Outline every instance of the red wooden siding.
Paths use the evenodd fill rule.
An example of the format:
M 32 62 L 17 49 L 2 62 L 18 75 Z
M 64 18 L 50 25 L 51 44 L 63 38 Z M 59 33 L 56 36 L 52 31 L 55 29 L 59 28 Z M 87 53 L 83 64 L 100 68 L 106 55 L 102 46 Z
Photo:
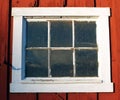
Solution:
M 67 0 L 67 6 L 70 7 L 94 7 L 94 3 L 95 5 L 94 0 Z
M 64 3 L 64 0 L 40 0 L 39 5 L 41 7 L 63 7 Z
M 12 7 L 33 7 L 35 3 L 35 0 L 12 0 Z
M 8 43 L 7 41 L 8 37 L 8 30 L 9 30 L 8 26 L 9 20 L 8 22 L 9 16 L 8 17 L 9 11 L 9 0 L 1 0 L 0 3 L 0 44 L 1 42 L 0 49 L 0 99 L 3 100 L 7 100 L 8 98 L 8 93 L 7 89 L 8 87 L 7 82 L 8 84 L 7 78 L 7 74 L 8 76 L 7 71 L 8 71 L 7 68 L 6 64 L 3 62 L 5 62 L 7 58 L 6 53 L 7 55 L 7 49 L 8 45 L 7 47 Z
M 0 100 L 120 100 L 120 74 L 119 76 L 120 70 L 120 46 L 120 38 L 120 16 L 119 11 L 120 13 L 120 0 L 0 0 L 0 43 Z M 112 60 L 111 58 L 112 70 L 112 80 L 115 84 L 115 89 L 113 93 L 68 93 L 70 94 L 65 93 L 57 94 L 58 93 L 53 93 L 49 94 L 49 93 L 44 94 L 42 93 L 38 94 L 33 93 L 17 94 L 12 94 L 8 92 L 9 88 L 8 83 L 9 85 L 9 80 L 10 74 L 8 70 L 8 66 L 7 63 L 10 62 L 11 62 L 11 58 L 12 40 L 12 26 L 11 29 L 11 33 L 8 26 L 12 25 L 12 20 L 10 25 L 9 20 L 10 22 L 9 18 L 10 4 L 12 4 L 12 7 L 111 7 L 110 27 L 111 47 L 111 54 Z M 10 43 L 8 41 L 8 36 L 9 36 L 11 41 L 10 42 Z M 9 46 L 7 45 L 10 44 L 10 45 L 10 49 L 8 48 Z M 8 58 L 10 58 L 9 60 L 8 62 Z M 8 34 L 10 33 L 10 36 Z M 6 55 L 10 54 L 9 55 L 9 56 Z M 9 49 L 9 54 L 8 52 Z
M 119 64 L 120 60 L 119 58 L 120 54 L 119 56 L 119 51 L 118 51 L 120 47 L 119 42 L 119 36 L 120 38 L 119 31 L 120 31 L 119 28 L 119 22 L 120 14 L 118 12 L 120 8 L 119 6 L 120 2 L 119 0 L 105 0 L 105 2 L 99 2 L 102 0 L 99 0 L 98 5 L 96 5 L 101 7 L 102 6 L 109 7 L 107 6 L 111 7 L 111 15 L 112 13 L 111 17 L 112 16 L 110 20 L 110 24 L 111 38 L 111 44 L 112 60 L 112 80 L 115 84 L 115 92 L 111 94 L 105 94 L 107 95 L 103 94 L 99 94 L 99 97 L 101 100 L 106 99 L 114 100 L 118 100 L 120 99 L 119 95 L 120 97 L 120 88 L 119 90 L 120 85 L 119 76 L 120 78 L 119 71 L 120 73 Z

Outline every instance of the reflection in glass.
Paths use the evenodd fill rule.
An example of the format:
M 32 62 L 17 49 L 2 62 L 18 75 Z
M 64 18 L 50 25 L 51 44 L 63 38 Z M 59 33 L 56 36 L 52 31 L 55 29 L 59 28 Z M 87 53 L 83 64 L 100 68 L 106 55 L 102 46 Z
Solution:
M 69 76 L 73 76 L 73 64 L 72 55 L 72 51 L 66 50 L 60 50 L 58 51 L 51 51 L 51 73 L 53 77 L 62 77 Z
M 27 40 L 27 47 L 47 47 L 47 40 L 48 36 L 47 35 L 48 33 L 47 22 L 27 22 L 27 38 L 26 36 Z
M 94 22 L 89 22 L 85 21 L 85 22 L 76 21 L 75 24 L 75 46 L 78 47 L 82 47 L 80 46 L 87 47 L 95 47 L 96 45 L 96 23 Z
M 75 48 L 76 46 L 75 55 L 75 62 L 76 70 L 75 68 L 76 73 L 76 77 L 90 77 L 98 76 L 98 67 L 97 54 L 97 50 L 77 50 L 77 47 L 97 47 L 96 40 L 96 24 L 95 22 L 91 22 L 83 21 L 85 22 L 75 21 L 74 27 L 75 29 L 75 41 L 72 41 L 72 21 L 50 21 L 50 37 L 48 37 L 48 23 L 46 22 L 27 22 L 27 33 L 26 40 L 27 38 L 26 44 L 27 42 L 27 47 L 48 47 L 47 44 L 49 39 L 47 38 L 50 38 L 50 47 L 58 47 L 57 49 L 60 47 L 72 47 L 73 42 L 75 42 Z M 73 77 L 73 50 L 51 50 L 49 55 L 50 57 L 50 59 L 48 59 L 48 53 L 49 47 L 48 50 L 43 50 L 40 48 L 37 50 L 26 50 L 26 64 L 25 73 L 26 77 L 48 77 L 48 70 L 50 70 L 51 72 L 51 76 L 54 77 Z M 50 62 L 50 66 L 48 64 L 49 60 Z M 48 65 L 51 68 L 49 69 L 48 69 Z
M 26 69 L 25 74 L 26 72 L 26 77 L 48 77 L 48 51 L 46 50 L 29 50 L 27 51 L 26 52 Z
M 97 50 L 79 50 L 81 51 L 77 50 L 76 51 L 76 76 L 80 76 L 85 77 L 90 76 L 88 77 L 92 76 L 90 77 L 94 76 L 98 76 L 98 69 L 97 54 Z
M 51 24 L 51 31 L 50 29 L 51 37 L 51 46 L 54 47 L 71 47 L 72 45 L 72 22 L 70 21 L 52 21 Z

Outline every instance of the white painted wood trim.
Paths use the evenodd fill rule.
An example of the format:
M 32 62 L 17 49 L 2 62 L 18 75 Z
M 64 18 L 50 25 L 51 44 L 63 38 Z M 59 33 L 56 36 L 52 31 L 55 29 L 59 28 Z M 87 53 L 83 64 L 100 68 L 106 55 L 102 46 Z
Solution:
M 110 61 L 110 55 L 109 36 L 109 21 L 110 9 L 108 8 L 79 8 L 81 7 L 74 8 L 70 7 L 66 8 L 61 8 L 55 7 L 57 8 L 12 8 L 12 16 L 14 17 L 13 30 L 13 46 L 12 73 L 12 82 L 10 86 L 10 92 L 14 92 L 12 93 L 19 92 L 113 92 L 113 82 L 112 84 L 110 77 L 111 77 L 111 73 L 110 66 L 111 68 Z M 97 34 L 98 52 L 98 61 L 100 61 L 99 66 L 99 75 L 97 78 L 95 77 L 90 78 L 92 77 L 85 78 L 85 77 L 73 79 L 72 78 L 56 79 L 52 78 L 52 80 L 60 80 L 53 83 L 51 82 L 52 83 L 49 82 L 46 84 L 41 84 L 42 81 L 37 81 L 42 79 L 35 78 L 30 80 L 26 79 L 22 79 L 24 78 L 24 68 L 25 54 L 24 56 L 25 50 L 25 35 L 26 29 L 24 16 L 72 16 L 82 16 L 83 18 L 80 20 L 84 21 L 86 20 L 89 21 L 93 21 L 93 20 L 97 22 Z M 93 17 L 97 16 L 94 20 L 94 18 L 87 19 L 83 17 L 91 16 Z M 92 48 L 78 48 L 81 49 L 94 49 Z M 67 82 L 65 82 L 65 80 L 70 80 Z M 34 20 L 36 19 L 32 19 L 32 21 Z M 70 49 L 72 48 L 68 48 L 66 49 Z M 79 19 L 75 19 L 78 20 L 79 20 Z M 33 48 L 36 49 L 38 48 Z M 97 48 L 93 48 L 96 49 L 97 49 Z M 50 75 L 50 70 L 49 73 Z M 47 81 L 43 81 L 46 82 L 47 82 Z
M 109 33 L 109 21 L 108 17 L 102 16 L 101 15 L 98 19 L 97 24 L 97 38 L 98 50 L 98 54 L 99 68 L 99 76 L 102 80 L 103 79 L 104 82 L 110 82 L 111 80 L 110 78 L 111 74 L 110 74 L 111 72 L 110 67 L 111 69 L 110 58 L 110 43 L 109 36 L 110 38 Z
M 12 16 L 33 16 L 31 15 L 36 16 L 96 16 L 105 15 L 109 16 L 110 14 L 110 9 L 106 7 L 107 8 L 100 8 L 84 7 L 85 8 L 81 7 L 65 7 L 67 8 L 63 7 L 65 8 L 61 7 L 50 7 L 44 8 L 46 7 L 34 8 L 29 7 L 31 8 L 20 8 L 16 7 L 18 8 L 13 7 L 12 10 Z
M 38 92 L 45 93 L 45 92 L 49 93 L 54 92 L 61 92 L 59 93 L 63 92 L 61 93 L 66 92 L 70 92 L 68 93 L 72 92 L 76 92 L 74 93 L 79 92 L 96 92 L 94 93 L 99 92 L 113 92 L 113 83 L 96 83 L 98 84 L 94 83 L 87 83 L 89 84 L 83 83 L 84 84 L 79 83 L 65 84 L 23 84 L 15 83 L 17 84 L 12 83 L 10 86 L 10 92 L 14 93 L 18 93 L 16 92 L 20 93 L 29 92 L 27 93 L 31 92 L 35 93 Z
M 23 21 L 23 17 L 21 16 L 17 16 L 19 17 L 14 17 L 13 20 L 13 44 L 12 59 L 12 82 L 17 82 L 21 81 L 21 77 L 22 73 L 21 74 L 22 66 L 22 57 L 23 59 L 22 55 L 22 51 L 23 53 L 22 48 L 22 44 L 23 46 L 22 41 L 22 32 L 23 28 L 22 30 Z

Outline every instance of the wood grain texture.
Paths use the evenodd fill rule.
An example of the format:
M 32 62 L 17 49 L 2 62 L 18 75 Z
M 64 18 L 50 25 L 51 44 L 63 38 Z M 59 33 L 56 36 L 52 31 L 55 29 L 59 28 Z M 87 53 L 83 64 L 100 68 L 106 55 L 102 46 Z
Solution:
M 96 93 L 92 94 L 93 93 L 76 93 L 72 94 L 69 94 L 69 100 L 97 100 L 97 98 Z
M 118 92 L 118 96 L 119 100 L 120 100 L 120 12 L 119 14 L 120 10 L 120 1 L 117 0 L 117 1 L 114 0 L 115 8 L 115 13 L 116 19 L 115 17 L 116 23 L 116 30 L 117 38 L 118 42 L 117 40 L 118 43 L 117 48 L 118 46 L 118 51 L 117 49 L 118 55 L 118 75 L 117 73 L 118 77 L 118 84 L 117 88 Z
M 7 66 L 4 64 L 3 64 L 0 69 L 0 99 L 3 100 L 7 100 L 8 99 L 7 90 Z
M 0 47 L 0 64 L 1 62 L 0 71 L 0 99 L 3 100 L 8 100 L 9 96 L 8 98 L 8 84 L 9 84 L 7 80 L 8 79 L 7 76 L 8 76 L 7 69 L 8 71 L 7 65 L 4 64 L 5 60 L 6 57 L 7 59 L 6 53 L 7 55 L 7 46 L 8 40 L 7 42 L 8 36 L 8 30 L 9 16 L 8 17 L 9 11 L 9 0 L 0 0 L 0 44 L 1 42 Z
M 7 47 L 6 49 L 7 45 L 7 41 L 8 27 L 8 19 L 9 15 L 8 17 L 9 9 L 8 11 L 9 7 L 8 9 L 9 1 L 10 0 L 5 0 L 7 1 L 0 1 L 0 14 L 3 16 L 0 16 L 0 44 L 1 42 L 0 49 L 0 65 L 2 65 L 4 63 L 6 54 L 5 54 L 7 50 L 6 51 Z
M 70 7 L 94 7 L 94 0 L 67 0 L 67 6 Z
M 12 0 L 12 7 L 34 7 L 35 3 L 36 5 L 36 0 Z
M 22 94 L 10 94 L 10 100 L 36 100 L 36 95 L 31 93 L 26 94 L 28 93 L 24 94 L 26 93 Z
M 113 0 L 104 0 L 104 3 L 103 0 L 96 0 L 96 6 L 99 7 L 112 7 L 113 3 Z
M 39 95 L 39 100 L 66 100 L 66 94 L 64 93 L 57 93 L 59 94 L 55 93 L 42 93 L 40 94 Z
M 64 0 L 40 0 L 39 3 L 39 7 L 63 7 L 64 3 Z

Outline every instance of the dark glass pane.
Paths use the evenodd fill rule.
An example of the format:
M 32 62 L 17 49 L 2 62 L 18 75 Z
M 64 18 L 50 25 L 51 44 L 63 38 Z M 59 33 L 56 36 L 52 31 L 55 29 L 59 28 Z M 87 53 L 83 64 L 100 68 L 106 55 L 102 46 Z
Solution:
M 66 51 L 62 50 L 60 51 L 51 51 L 51 73 L 53 77 L 62 77 L 69 76 L 73 76 L 73 64 L 72 55 L 72 51 L 64 50 Z
M 86 22 L 88 21 L 84 22 L 77 22 L 76 20 L 75 25 L 75 46 L 78 47 L 82 47 L 80 46 L 87 47 L 95 47 L 96 45 L 96 23 L 94 22 Z
M 48 36 L 47 35 L 48 33 L 47 22 L 27 22 L 27 38 L 26 36 L 27 42 L 27 47 L 47 47 L 47 40 Z
M 54 21 L 52 22 L 51 23 L 51 31 L 50 29 L 51 37 L 51 46 L 54 47 L 71 47 L 72 45 L 72 23 L 67 21 Z
M 79 50 L 81 51 L 77 50 L 76 51 L 76 76 L 78 76 L 87 77 L 88 75 L 88 77 L 92 76 L 90 77 L 94 76 L 98 76 L 98 67 L 97 54 L 97 50 Z
M 26 74 L 26 77 L 48 77 L 48 51 L 46 50 L 29 50 L 27 51 L 26 52 L 26 72 L 25 70 Z

